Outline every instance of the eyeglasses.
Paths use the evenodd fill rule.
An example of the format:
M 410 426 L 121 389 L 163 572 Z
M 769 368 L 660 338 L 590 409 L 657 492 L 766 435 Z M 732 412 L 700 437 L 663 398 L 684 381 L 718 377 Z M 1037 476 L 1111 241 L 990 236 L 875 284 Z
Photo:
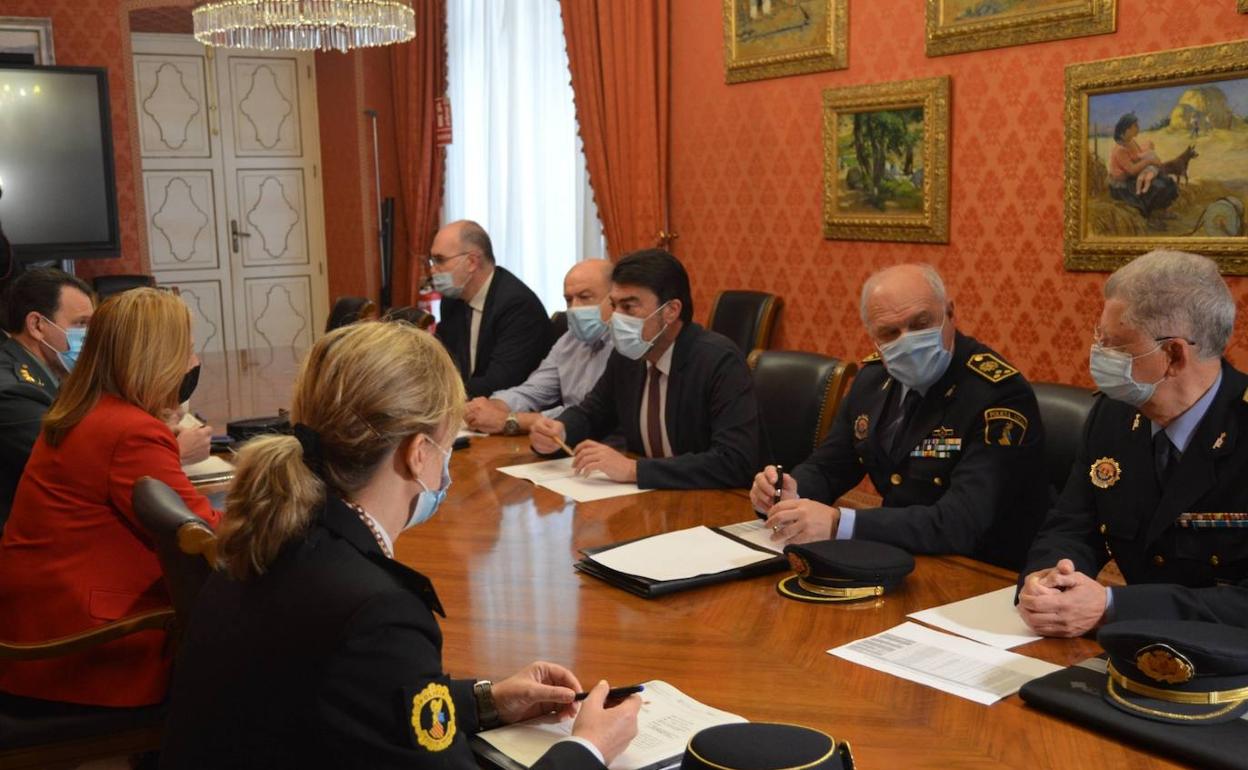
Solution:
M 1094 330 L 1092 337 L 1094 345 L 1105 350 L 1118 350 L 1126 347 L 1129 345 L 1116 345 L 1112 346 L 1104 344 L 1104 338 L 1102 333 L 1098 330 Z M 1172 335 L 1170 336 L 1164 336 L 1154 337 L 1153 341 L 1159 343 L 1176 340 L 1184 342 L 1192 346 L 1197 346 L 1196 341 L 1180 336 Z
M 468 250 L 449 256 L 432 256 L 427 259 L 427 264 L 431 270 L 436 267 L 441 268 L 451 261 L 468 254 L 473 253 L 474 250 Z

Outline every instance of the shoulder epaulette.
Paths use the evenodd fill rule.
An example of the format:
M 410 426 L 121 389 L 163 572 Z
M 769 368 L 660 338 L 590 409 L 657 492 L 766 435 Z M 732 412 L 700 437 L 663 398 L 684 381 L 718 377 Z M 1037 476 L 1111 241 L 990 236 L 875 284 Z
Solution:
M 980 352 L 972 355 L 967 361 L 967 366 L 975 373 L 995 384 L 1019 374 L 1018 370 L 1008 364 L 994 354 L 987 352 Z
M 866 364 L 874 363 L 882 361 L 880 352 L 876 351 L 861 359 L 861 363 Z

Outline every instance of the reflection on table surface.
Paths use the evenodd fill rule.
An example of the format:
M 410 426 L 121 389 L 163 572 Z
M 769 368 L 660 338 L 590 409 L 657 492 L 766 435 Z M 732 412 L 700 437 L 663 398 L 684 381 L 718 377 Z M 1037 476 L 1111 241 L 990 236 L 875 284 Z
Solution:
M 473 438 L 470 448 L 453 453 L 449 495 L 434 519 L 403 534 L 396 543 L 397 559 L 432 578 L 448 616 L 443 622 L 445 667 L 455 677 L 502 678 L 535 658 L 567 664 L 587 687 L 602 677 L 617 685 L 661 678 L 705 703 L 755 720 L 810 724 L 852 744 L 859 768 L 959 767 L 1176 767 L 1170 762 L 1025 706 L 1016 695 L 987 707 L 832 657 L 825 650 L 903 623 L 908 613 L 1011 585 L 1013 573 L 960 557 L 918 557 L 916 569 L 898 590 L 871 602 L 836 605 L 807 604 L 783 599 L 775 592 L 776 574 L 645 600 L 578 573 L 572 567 L 580 549 L 702 524 L 714 526 L 746 520 L 754 516 L 745 491 L 654 492 L 581 504 L 496 471 L 501 466 L 536 461 L 524 437 Z M 194 407 L 222 433 L 227 419 L 271 415 L 287 405 L 302 351 L 280 349 L 206 355 Z M 1100 652 L 1093 640 L 1041 640 L 1014 650 L 1066 666 Z

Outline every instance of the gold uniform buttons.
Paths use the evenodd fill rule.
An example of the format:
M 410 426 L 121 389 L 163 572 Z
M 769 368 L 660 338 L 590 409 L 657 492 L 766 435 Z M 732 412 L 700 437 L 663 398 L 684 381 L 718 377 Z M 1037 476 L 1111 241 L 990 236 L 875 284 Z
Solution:
M 1153 555 L 1152 561 L 1155 566 L 1160 567 L 1165 566 L 1165 561 L 1164 557 L 1160 554 Z
M 1099 533 L 1104 536 L 1107 532 L 1107 525 L 1103 523 L 1099 526 Z
M 890 481 L 892 485 L 896 486 L 902 484 L 902 476 L 898 473 L 893 473 L 890 477 Z
M 943 480 L 939 477 L 935 477 L 933 480 L 934 485 L 938 487 L 943 486 Z
M 1220 563 L 1220 558 L 1215 554 L 1210 556 L 1209 562 L 1212 567 L 1218 567 Z

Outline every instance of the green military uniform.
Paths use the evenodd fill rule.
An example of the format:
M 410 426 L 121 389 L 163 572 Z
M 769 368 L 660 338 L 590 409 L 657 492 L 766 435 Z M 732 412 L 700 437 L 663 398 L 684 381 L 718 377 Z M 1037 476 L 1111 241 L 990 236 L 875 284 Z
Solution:
M 929 389 L 889 442 L 884 430 L 900 412 L 900 387 L 874 355 L 863 364 L 823 445 L 793 472 L 800 496 L 832 504 L 867 474 L 884 499 L 881 507 L 856 512 L 853 537 L 890 543 L 914 553 L 956 553 L 1017 569 L 1050 501 L 1042 454 L 1044 433 L 1034 392 L 1023 376 L 985 345 L 968 336 L 957 333 L 952 359 L 944 375 Z
M 23 347 L 16 339 L 9 338 L 0 343 L 0 531 L 8 517 L 17 485 L 40 430 L 43 416 L 56 396 L 58 383 L 39 360 Z
M 1223 361 L 1221 385 L 1163 488 L 1158 476 L 1151 423 L 1135 407 L 1101 396 L 1087 419 L 1083 441 L 1062 496 L 1048 517 L 1030 552 L 1020 581 L 1033 571 L 1054 567 L 1061 558 L 1070 558 L 1080 572 L 1093 577 L 1113 557 L 1129 585 L 1113 589 L 1113 616 L 1117 621 L 1141 618 L 1202 620 L 1248 626 L 1248 376 Z

